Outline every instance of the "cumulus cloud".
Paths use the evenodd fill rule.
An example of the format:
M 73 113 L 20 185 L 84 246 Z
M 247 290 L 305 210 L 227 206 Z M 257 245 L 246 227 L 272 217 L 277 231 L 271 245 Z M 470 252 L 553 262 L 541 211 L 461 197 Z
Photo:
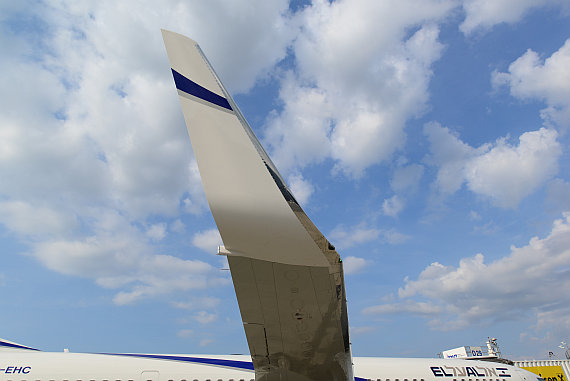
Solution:
M 465 19 L 460 26 L 460 30 L 467 35 L 477 30 L 484 31 L 497 24 L 503 23 L 507 23 L 511 24 L 519 21 L 531 10 L 535 8 L 547 6 L 559 6 L 568 11 L 568 4 L 563 0 L 463 0 L 463 8 L 465 12 Z
M 47 206 L 28 203 L 21 201 L 6 201 L 0 203 L 0 222 L 10 230 L 20 235 L 34 239 L 44 238 L 54 235 L 61 235 L 66 236 L 74 229 L 78 227 L 78 222 L 73 216 L 54 209 Z
M 192 289 L 204 289 L 210 286 L 227 284 L 227 279 L 220 277 L 210 264 L 195 260 L 187 260 L 170 255 L 155 254 L 148 237 L 117 213 L 102 213 L 98 210 L 93 218 L 96 228 L 92 235 L 79 238 L 44 238 L 33 243 L 30 254 L 48 268 L 61 273 L 94 280 L 100 286 L 117 291 L 113 301 L 120 305 L 133 303 L 141 299 Z
M 568 325 L 568 318 L 559 318 L 570 313 L 570 297 L 566 291 L 570 285 L 568 274 L 570 267 L 570 213 L 565 213 L 563 218 L 555 221 L 551 231 L 545 238 L 533 237 L 525 247 L 511 247 L 510 253 L 495 261 L 486 264 L 483 254 L 462 258 L 457 266 L 447 265 L 436 262 L 425 268 L 416 279 L 406 278 L 405 284 L 398 292 L 399 301 L 366 308 L 364 313 L 377 314 L 411 313 L 429 317 L 431 326 L 436 329 L 457 329 L 476 324 L 484 324 L 491 321 L 500 320 L 519 319 L 532 314 L 536 320 L 536 329 L 543 330 L 554 329 L 553 325 Z
M 436 123 L 429 123 L 423 129 L 430 142 L 431 154 L 426 158 L 426 162 L 438 167 L 436 182 L 438 189 L 445 193 L 452 193 L 458 190 L 464 182 L 468 188 L 475 193 L 489 198 L 494 204 L 506 208 L 514 208 L 527 196 L 531 194 L 553 177 L 558 172 L 558 161 L 561 154 L 561 144 L 557 141 L 558 133 L 552 129 L 542 128 L 536 131 L 526 132 L 519 137 L 519 143 L 515 146 L 507 142 L 507 138 L 501 138 L 491 144 L 485 144 L 478 148 L 474 148 L 464 143 L 453 133 L 448 129 Z
M 396 245 L 401 244 L 411 239 L 411 236 L 398 232 L 394 230 L 388 230 L 383 233 L 385 242 L 386 242 L 392 245 Z
M 289 176 L 288 181 L 289 186 L 296 200 L 302 205 L 307 204 L 310 197 L 314 191 L 313 185 L 299 173 Z
M 193 330 L 189 329 L 182 329 L 177 332 L 177 336 L 181 338 L 189 338 L 193 336 L 194 334 Z
M 382 210 L 384 214 L 388 216 L 395 217 L 402 211 L 405 205 L 404 199 L 397 195 L 396 195 L 384 200 L 382 206 Z
M 363 258 L 353 256 L 349 256 L 343 259 L 343 269 L 345 274 L 349 275 L 357 273 L 364 269 L 368 264 L 369 262 Z
M 289 4 L 288 0 L 266 1 L 238 1 L 229 3 L 222 0 L 217 0 L 206 3 L 195 3 L 179 2 L 169 11 L 178 13 L 177 17 L 171 19 L 176 21 L 171 27 L 191 37 L 200 43 L 225 84 L 231 92 L 247 92 L 258 80 L 266 78 L 269 72 L 278 61 L 285 57 L 287 48 L 296 36 L 299 26 L 289 11 Z M 218 26 L 224 24 L 224 29 Z M 172 21 L 165 24 L 172 24 Z
M 141 299 L 161 295 L 168 294 L 177 291 L 186 291 L 194 289 L 205 289 L 212 287 L 228 284 L 228 280 L 223 278 L 216 278 L 213 267 L 205 262 L 190 260 L 185 260 L 180 258 L 167 255 L 153 255 L 142 259 L 140 265 L 135 267 L 138 273 L 133 275 L 129 280 L 130 290 L 120 292 L 114 297 L 114 302 L 119 305 L 133 303 Z M 104 279 L 98 283 L 105 286 L 107 279 Z M 130 267 L 128 271 L 133 271 Z
M 390 159 L 395 151 L 402 147 L 405 137 L 403 129 L 406 121 L 423 112 L 428 96 L 427 88 L 432 74 L 430 67 L 440 56 L 443 47 L 438 40 L 439 31 L 435 23 L 453 7 L 453 1 L 396 1 L 380 2 L 367 0 L 328 2 L 320 0 L 305 8 L 299 16 L 304 26 L 294 43 L 295 69 L 282 76 L 280 96 L 282 108 L 271 115 L 266 124 L 265 138 L 280 168 L 296 168 L 330 159 L 335 163 L 334 173 L 343 173 L 352 177 L 360 177 L 367 167 Z M 377 22 L 377 14 L 391 14 L 390 18 L 381 23 Z M 369 35 L 377 36 L 370 40 Z
M 222 239 L 219 233 L 218 229 L 211 229 L 199 232 L 195 234 L 192 240 L 192 244 L 197 247 L 203 250 L 212 254 L 216 253 L 219 246 L 223 245 Z
M 381 235 L 382 231 L 376 228 L 368 227 L 364 224 L 361 224 L 348 229 L 344 226 L 340 225 L 335 228 L 329 235 L 331 241 L 335 242 L 335 245 L 344 249 L 357 245 L 376 240 Z
M 409 239 L 409 236 L 398 232 L 392 229 L 390 230 L 384 230 L 369 226 L 365 223 L 361 223 L 351 227 L 340 225 L 333 229 L 329 235 L 331 241 L 335 243 L 335 246 L 344 249 L 370 242 L 376 241 L 389 243 L 394 245 L 403 243 Z
M 146 234 L 148 237 L 155 241 L 159 241 L 163 239 L 166 235 L 166 227 L 167 227 L 166 223 L 158 223 L 152 225 L 147 229 Z
M 424 133 L 427 137 L 430 144 L 430 155 L 425 159 L 428 164 L 439 166 L 436 178 L 437 189 L 445 193 L 452 193 L 458 190 L 464 182 L 464 177 L 463 172 L 466 164 L 470 158 L 484 152 L 488 148 L 485 146 L 481 147 L 479 151 L 462 142 L 459 138 L 457 134 L 447 128 L 443 127 L 438 123 L 434 122 L 424 125 Z
M 386 304 L 368 307 L 363 310 L 363 314 L 368 315 L 375 314 L 379 315 L 402 314 L 411 314 L 423 316 L 432 316 L 440 314 L 442 311 L 441 307 L 432 303 L 424 302 L 415 302 L 408 300 L 403 302 L 397 303 Z
M 208 324 L 213 322 L 217 320 L 218 316 L 216 313 L 210 313 L 206 311 L 200 311 L 193 315 L 193 318 L 201 324 Z
M 209 297 L 201 297 L 199 298 L 191 298 L 190 300 L 174 302 L 172 304 L 174 307 L 187 310 L 206 309 L 210 309 L 218 306 L 221 301 L 217 298 Z
M 177 233 L 182 233 L 185 231 L 186 227 L 184 223 L 179 219 L 176 219 L 170 226 L 170 230 Z
M 477 221 L 481 220 L 482 217 L 481 216 L 477 211 L 471 210 L 469 213 L 469 219 L 473 221 Z
M 266 77 L 270 69 L 285 56 L 297 29 L 286 0 L 193 3 L 175 1 L 157 8 L 149 1 L 138 2 L 135 13 L 130 2 L 82 2 L 65 0 L 51 4 L 25 1 L 1 4 L 1 15 L 0 99 L 0 222 L 30 247 L 30 254 L 51 270 L 94 280 L 99 285 L 116 290 L 115 303 L 122 304 L 182 290 L 225 284 L 207 263 L 187 260 L 162 252 L 158 244 L 167 235 L 167 226 L 178 232 L 185 230 L 179 216 L 186 213 L 202 214 L 207 208 L 196 164 L 193 158 L 159 29 L 165 27 L 190 36 L 199 41 L 231 92 L 244 92 Z
M 561 154 L 561 147 L 557 140 L 557 131 L 542 128 L 538 131 L 526 132 L 520 136 L 518 146 L 512 146 L 503 139 L 499 139 L 489 151 L 470 160 L 465 167 L 465 178 L 469 187 L 473 192 L 488 196 L 496 203 L 504 207 L 515 207 L 523 198 L 532 193 L 558 172 L 558 160 Z
M 397 217 L 400 212 L 405 208 L 407 195 L 408 196 L 417 192 L 419 183 L 423 175 L 424 167 L 418 164 L 412 164 L 408 165 L 403 165 L 396 168 L 392 178 L 390 181 L 390 187 L 396 194 L 383 200 L 382 209 L 383 214 L 393 217 Z
M 201 346 L 199 347 L 204 347 L 209 345 L 215 342 L 214 341 L 213 339 L 202 339 L 199 344 Z
M 492 81 L 495 87 L 508 86 L 512 96 L 521 99 L 537 99 L 545 102 L 548 106 L 542 110 L 542 117 L 548 122 L 552 122 L 560 126 L 570 126 L 570 39 L 568 39 L 560 49 L 544 60 L 533 50 L 529 50 L 509 65 L 508 72 L 493 72 Z

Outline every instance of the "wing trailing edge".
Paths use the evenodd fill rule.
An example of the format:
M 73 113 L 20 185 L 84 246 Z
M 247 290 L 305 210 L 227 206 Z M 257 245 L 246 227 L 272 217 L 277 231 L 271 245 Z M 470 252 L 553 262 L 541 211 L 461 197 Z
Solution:
M 31 347 L 20 344 L 10 341 L 4 339 L 0 339 L 0 351 L 12 351 L 17 350 L 17 351 L 21 350 L 26 351 L 38 351 L 40 350 Z

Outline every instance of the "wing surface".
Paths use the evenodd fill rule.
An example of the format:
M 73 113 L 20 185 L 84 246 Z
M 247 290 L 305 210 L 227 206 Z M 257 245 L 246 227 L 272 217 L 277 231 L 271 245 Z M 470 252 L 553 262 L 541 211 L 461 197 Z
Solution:
M 227 255 L 245 331 L 253 361 L 257 380 L 353 380 L 342 264 L 340 256 L 305 214 L 287 187 L 284 181 L 197 44 L 192 40 L 179 34 L 163 30 L 163 37 L 186 123 L 209 205 L 224 243 L 221 253 Z
M 37 351 L 39 350 L 28 346 L 27 346 L 10 341 L 4 339 L 0 339 L 0 352 L 5 351 L 33 351 Z

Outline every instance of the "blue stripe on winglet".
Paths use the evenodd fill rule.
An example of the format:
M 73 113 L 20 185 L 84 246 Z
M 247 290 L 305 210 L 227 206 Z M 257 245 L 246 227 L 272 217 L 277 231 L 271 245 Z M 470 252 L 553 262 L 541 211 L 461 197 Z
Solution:
M 227 99 L 203 87 L 182 75 L 175 70 L 171 69 L 172 71 L 176 87 L 180 90 L 188 94 L 208 102 L 232 111 L 233 111 Z

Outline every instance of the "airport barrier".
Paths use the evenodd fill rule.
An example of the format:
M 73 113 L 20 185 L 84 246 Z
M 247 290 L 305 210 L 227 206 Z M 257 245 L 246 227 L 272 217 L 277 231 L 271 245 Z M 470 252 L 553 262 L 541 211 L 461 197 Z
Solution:
M 545 379 L 545 381 L 570 381 L 570 360 L 531 360 L 529 361 L 514 361 L 514 364 L 519 367 L 534 373 Z

